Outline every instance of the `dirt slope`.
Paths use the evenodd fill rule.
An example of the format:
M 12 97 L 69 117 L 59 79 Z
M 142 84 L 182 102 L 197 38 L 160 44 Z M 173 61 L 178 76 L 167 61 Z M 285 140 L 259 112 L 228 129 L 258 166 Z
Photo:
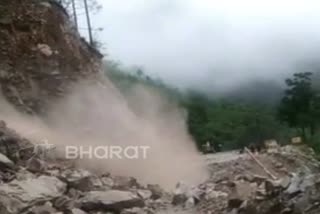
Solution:
M 89 76 L 98 73 L 100 66 L 100 60 L 102 55 L 83 40 L 75 30 L 65 10 L 58 4 L 53 1 L 13 0 L 2 0 L 0 3 L 0 83 L 3 95 L 20 110 L 30 113 L 41 113 L 45 111 L 48 100 L 61 96 L 70 84 L 72 82 Z

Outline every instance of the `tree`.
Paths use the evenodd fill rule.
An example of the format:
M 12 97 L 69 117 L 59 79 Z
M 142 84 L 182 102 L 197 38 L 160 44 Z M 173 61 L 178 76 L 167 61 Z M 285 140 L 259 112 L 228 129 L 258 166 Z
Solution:
M 199 149 L 201 149 L 204 144 L 208 141 L 212 141 L 212 133 L 210 133 L 210 129 L 208 129 L 207 125 L 209 121 L 208 113 L 208 109 L 210 105 L 210 101 L 206 96 L 201 93 L 194 91 L 189 91 L 186 99 L 183 104 L 186 109 L 187 109 L 188 113 L 187 121 L 188 129 L 189 132 L 193 137 Z
M 313 136 L 315 132 L 318 121 L 317 120 L 317 116 L 319 116 L 319 100 L 318 95 L 312 87 L 312 72 L 305 72 L 303 73 L 298 73 L 294 74 L 293 78 L 286 80 L 287 88 L 284 96 L 280 104 L 278 111 L 278 115 L 281 120 L 287 123 L 290 127 L 297 128 L 301 129 L 303 138 L 306 138 L 307 134 L 307 130 Z
M 91 45 L 93 45 L 93 38 L 92 34 L 93 35 L 92 33 L 91 20 L 89 11 L 88 0 L 84 0 L 85 9 L 86 17 L 88 28 L 89 40 Z

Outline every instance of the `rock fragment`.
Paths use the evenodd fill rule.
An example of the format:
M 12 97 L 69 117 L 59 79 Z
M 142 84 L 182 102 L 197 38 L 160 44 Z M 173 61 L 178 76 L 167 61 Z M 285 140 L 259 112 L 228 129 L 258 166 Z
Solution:
M 81 207 L 83 210 L 88 211 L 111 211 L 118 212 L 124 209 L 136 207 L 142 207 L 145 205 L 143 200 L 139 197 L 131 192 L 126 191 L 114 190 L 110 190 L 108 191 L 94 191 L 88 192 L 81 200 L 80 198 Z

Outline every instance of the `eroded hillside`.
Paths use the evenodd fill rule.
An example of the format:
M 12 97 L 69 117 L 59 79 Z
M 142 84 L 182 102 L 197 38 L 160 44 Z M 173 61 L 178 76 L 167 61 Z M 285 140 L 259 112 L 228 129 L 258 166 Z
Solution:
M 3 94 L 7 99 L 21 110 L 31 113 L 40 113 L 44 111 L 50 99 L 61 96 L 67 88 L 69 83 L 89 76 L 98 73 L 100 66 L 100 60 L 102 56 L 99 52 L 90 46 L 85 40 L 81 38 L 71 22 L 67 13 L 62 6 L 53 1 L 9 0 L 4 0 L 0 2 L 0 39 L 1 46 L 0 57 L 0 81 Z

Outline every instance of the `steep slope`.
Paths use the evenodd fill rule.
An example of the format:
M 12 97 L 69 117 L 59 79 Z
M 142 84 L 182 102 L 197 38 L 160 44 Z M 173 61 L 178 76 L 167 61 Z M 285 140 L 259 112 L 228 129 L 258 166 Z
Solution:
M 70 84 L 69 83 L 98 73 L 102 56 L 98 51 L 88 45 L 75 30 L 65 10 L 59 4 L 54 1 L 12 0 L 1 0 L 0 7 L 0 82 L 3 95 L 20 110 L 30 113 L 40 113 L 44 112 L 50 99 L 61 96 Z

